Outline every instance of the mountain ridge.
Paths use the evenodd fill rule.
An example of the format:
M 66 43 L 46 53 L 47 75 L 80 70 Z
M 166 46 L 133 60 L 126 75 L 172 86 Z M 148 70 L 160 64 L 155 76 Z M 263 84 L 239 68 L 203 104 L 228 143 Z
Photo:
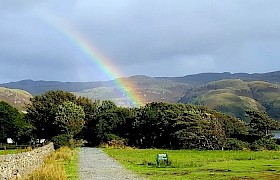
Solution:
M 177 102 L 190 103 L 197 105 L 204 105 L 222 112 L 244 118 L 244 113 L 246 109 L 265 110 L 273 117 L 280 120 L 280 97 L 280 91 L 276 91 L 271 87 L 280 85 L 280 71 L 276 71 L 265 73 L 231 73 L 227 72 L 221 73 L 203 73 L 183 76 L 181 77 L 151 77 L 143 75 L 138 75 L 127 77 L 117 78 L 118 81 L 123 83 L 123 86 L 129 86 L 132 94 L 136 94 L 143 99 L 143 103 L 147 103 L 155 101 L 177 103 Z M 8 88 L 25 90 L 33 95 L 39 95 L 51 90 L 61 90 L 71 92 L 79 96 L 87 97 L 93 100 L 99 99 L 102 100 L 111 100 L 120 106 L 134 107 L 130 97 L 126 97 L 123 88 L 113 80 L 109 81 L 85 82 L 71 82 L 49 81 L 34 81 L 29 79 L 15 82 L 0 84 L 0 86 Z
M 232 73 L 228 72 L 218 73 L 202 73 L 183 76 L 175 77 L 151 77 L 143 75 L 136 75 L 128 77 L 123 77 L 119 79 L 125 79 L 125 78 L 134 80 L 137 79 L 143 80 L 144 79 L 154 79 L 174 81 L 180 83 L 182 83 L 194 86 L 205 84 L 214 81 L 225 79 L 240 79 L 246 81 L 265 81 L 280 84 L 280 71 L 272 71 L 274 72 L 262 73 Z M 52 81 L 48 81 L 42 80 L 36 81 L 29 79 L 23 80 L 0 84 L 0 87 L 15 88 L 25 90 L 29 92 L 33 95 L 38 95 L 46 92 L 50 90 L 63 90 L 72 92 L 76 92 L 88 89 L 99 87 L 106 87 L 117 86 L 113 80 L 105 81 L 79 82 L 70 82 Z

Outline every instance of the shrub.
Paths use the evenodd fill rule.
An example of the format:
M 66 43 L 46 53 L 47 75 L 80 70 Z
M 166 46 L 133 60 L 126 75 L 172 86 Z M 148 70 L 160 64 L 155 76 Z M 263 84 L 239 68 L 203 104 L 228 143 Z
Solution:
M 106 148 L 110 148 L 123 149 L 127 148 L 125 141 L 122 139 L 118 139 L 120 140 L 113 140 L 109 141 L 106 143 L 101 144 L 101 147 Z
M 280 145 L 280 138 L 276 138 L 275 140 L 276 144 Z
M 267 139 L 263 138 L 258 140 L 257 140 L 252 143 L 251 145 L 251 149 L 254 150 L 277 150 L 278 148 L 278 146 L 275 140 L 270 138 L 271 139 Z
M 249 149 L 250 146 L 249 143 L 233 138 L 229 138 L 227 141 L 225 149 L 234 150 L 244 150 Z
M 63 146 L 67 146 L 70 147 L 70 141 L 71 137 L 65 134 L 60 134 L 62 135 L 54 136 L 52 139 L 52 141 L 54 144 L 55 149 L 57 149 Z

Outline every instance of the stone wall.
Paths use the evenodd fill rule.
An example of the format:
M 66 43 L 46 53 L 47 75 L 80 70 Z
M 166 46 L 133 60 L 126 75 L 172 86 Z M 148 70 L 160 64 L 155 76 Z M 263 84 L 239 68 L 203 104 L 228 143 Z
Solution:
M 0 180 L 5 180 L 21 179 L 16 177 L 22 177 L 27 175 L 31 173 L 42 165 L 47 155 L 48 155 L 55 150 L 54 149 L 53 143 L 49 143 L 49 144 L 39 148 L 37 148 L 29 152 L 19 153 L 21 154 L 15 154 L 1 155 L 0 158 Z

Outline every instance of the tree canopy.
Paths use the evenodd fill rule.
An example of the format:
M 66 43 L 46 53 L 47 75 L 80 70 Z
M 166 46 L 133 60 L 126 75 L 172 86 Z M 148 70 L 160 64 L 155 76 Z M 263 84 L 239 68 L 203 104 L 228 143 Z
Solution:
M 28 107 L 26 118 L 34 127 L 33 136 L 38 138 L 53 139 L 53 137 L 58 137 L 55 139 L 79 138 L 86 139 L 91 145 L 97 145 L 115 140 L 122 141 L 128 145 L 143 148 L 167 148 L 178 149 L 182 148 L 189 149 L 237 149 L 250 148 L 250 144 L 259 144 L 272 143 L 270 134 L 272 129 L 279 127 L 279 123 L 270 118 L 266 115 L 259 112 L 248 111 L 247 113 L 251 123 L 247 123 L 235 117 L 231 116 L 200 106 L 195 106 L 187 104 L 177 104 L 157 102 L 150 103 L 138 108 L 117 107 L 112 101 L 97 101 L 93 102 L 87 98 L 79 97 L 67 92 L 59 91 L 51 91 L 42 95 L 36 96 L 31 100 L 33 104 Z

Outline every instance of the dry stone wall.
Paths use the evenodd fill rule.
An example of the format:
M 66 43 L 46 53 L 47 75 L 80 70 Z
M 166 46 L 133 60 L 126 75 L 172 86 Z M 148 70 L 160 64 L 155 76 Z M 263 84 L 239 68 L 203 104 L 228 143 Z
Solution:
M 20 177 L 23 177 L 31 173 L 41 166 L 43 163 L 47 155 L 48 155 L 55 150 L 54 149 L 53 143 L 49 143 L 49 144 L 39 148 L 37 148 L 29 152 L 28 152 L 17 154 L 1 155 L 0 158 L 0 180 L 7 180 L 20 179 Z

